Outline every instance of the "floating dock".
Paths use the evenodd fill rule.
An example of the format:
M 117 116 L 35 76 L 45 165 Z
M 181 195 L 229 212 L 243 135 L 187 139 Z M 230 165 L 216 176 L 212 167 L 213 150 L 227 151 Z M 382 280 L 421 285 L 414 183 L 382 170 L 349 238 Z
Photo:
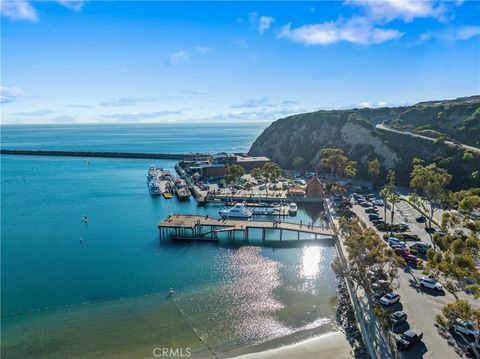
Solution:
M 213 239 L 217 238 L 217 234 L 221 232 L 227 232 L 230 239 L 238 232 L 242 233 L 244 241 L 249 239 L 249 229 L 258 229 L 262 230 L 262 240 L 266 240 L 266 230 L 277 230 L 281 242 L 283 231 L 297 232 L 297 240 L 300 240 L 300 233 L 310 234 L 315 236 L 315 240 L 319 237 L 333 237 L 334 233 L 333 229 L 327 226 L 323 227 L 319 226 L 310 226 L 305 224 L 276 221 L 235 220 L 231 219 L 220 219 L 207 216 L 177 214 L 173 214 L 158 224 L 161 239 L 166 238 L 183 238 L 192 240 L 209 237 Z

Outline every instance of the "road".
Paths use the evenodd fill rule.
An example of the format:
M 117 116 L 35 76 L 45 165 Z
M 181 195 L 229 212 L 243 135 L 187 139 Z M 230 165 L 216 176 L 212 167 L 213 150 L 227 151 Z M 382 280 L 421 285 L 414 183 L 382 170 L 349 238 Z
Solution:
M 408 326 L 424 331 L 423 344 L 418 345 L 411 350 L 404 353 L 404 358 L 420 358 L 424 357 L 433 358 L 452 358 L 459 357 L 453 346 L 449 345 L 448 341 L 440 335 L 437 329 L 434 325 L 436 315 L 440 313 L 443 306 L 455 300 L 454 296 L 446 290 L 444 293 L 438 293 L 427 289 L 423 290 L 418 286 L 418 280 L 423 276 L 422 271 L 411 267 L 406 267 L 406 269 L 399 271 L 399 288 L 395 290 L 401 295 L 401 304 L 397 304 L 391 309 L 398 310 L 403 310 L 408 316 L 408 325 L 398 329 L 407 330 Z M 395 223 L 405 222 L 409 224 L 410 228 L 408 232 L 419 236 L 422 241 L 431 244 L 432 240 L 431 235 L 426 232 L 424 224 L 416 222 L 415 218 L 420 214 L 406 202 L 402 201 L 397 204 L 397 209 L 394 216 Z M 353 207 L 354 212 L 367 224 L 371 224 L 366 213 L 362 207 L 355 204 Z M 458 293 L 459 297 L 468 300 L 474 305 L 478 305 L 474 298 L 464 293 Z M 378 207 L 379 215 L 384 216 L 383 207 Z M 387 211 L 388 222 L 391 214 Z M 377 232 L 382 237 L 384 232 Z
M 431 141 L 435 141 L 436 139 L 429 137 L 417 134 L 407 131 L 402 131 L 394 129 L 391 128 L 386 126 L 382 123 L 382 124 L 375 125 L 378 129 L 410 136 L 420 138 Z M 453 142 L 445 140 L 444 143 L 445 143 L 452 146 L 459 147 L 460 147 L 466 150 L 471 151 L 475 153 L 480 154 L 480 148 L 475 147 L 463 144 L 457 144 Z

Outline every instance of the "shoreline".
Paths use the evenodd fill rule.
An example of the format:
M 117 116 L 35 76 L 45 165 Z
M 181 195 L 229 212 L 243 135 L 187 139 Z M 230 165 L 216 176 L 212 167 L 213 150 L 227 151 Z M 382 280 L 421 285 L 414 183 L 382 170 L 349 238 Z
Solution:
M 258 351 L 250 353 L 231 356 L 227 354 L 226 358 L 243 359 L 282 359 L 297 358 L 312 359 L 324 357 L 335 359 L 353 358 L 353 350 L 343 332 L 339 331 L 332 331 L 292 344 L 285 345 L 278 348 L 270 349 L 260 346 Z

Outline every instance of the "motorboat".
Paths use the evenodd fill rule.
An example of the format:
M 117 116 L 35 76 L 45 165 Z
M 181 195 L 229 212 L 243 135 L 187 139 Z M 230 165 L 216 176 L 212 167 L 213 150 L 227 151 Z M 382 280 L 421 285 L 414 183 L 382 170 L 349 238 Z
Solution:
M 178 199 L 183 200 L 185 200 L 189 198 L 191 194 L 189 189 L 186 184 L 186 182 L 182 179 L 177 179 L 175 182 L 175 191 L 178 198 Z
M 149 182 L 149 190 L 151 195 L 162 195 L 161 190 L 159 182 L 155 180 L 153 180 Z
M 289 215 L 296 215 L 297 213 L 298 208 L 297 207 L 296 203 L 292 202 L 289 205 L 288 212 L 289 210 Z
M 244 204 L 239 203 L 237 204 L 236 204 L 232 207 L 225 207 L 220 210 L 219 213 L 222 218 L 234 218 L 247 219 L 251 217 L 253 213 L 249 210 L 246 208 Z

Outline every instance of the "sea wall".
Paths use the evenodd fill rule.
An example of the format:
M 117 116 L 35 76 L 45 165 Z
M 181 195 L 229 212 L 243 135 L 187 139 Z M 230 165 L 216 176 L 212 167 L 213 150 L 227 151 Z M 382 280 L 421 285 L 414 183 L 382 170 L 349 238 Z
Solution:
M 192 159 L 201 156 L 205 156 L 205 154 L 197 154 L 199 153 L 192 154 L 170 153 L 153 153 L 119 152 L 108 152 L 86 151 L 69 151 L 47 150 L 25 150 L 1 149 L 0 154 L 17 155 L 40 156 L 53 156 L 76 157 L 86 157 L 109 158 L 120 158 L 143 159 L 164 159 L 179 160 Z

